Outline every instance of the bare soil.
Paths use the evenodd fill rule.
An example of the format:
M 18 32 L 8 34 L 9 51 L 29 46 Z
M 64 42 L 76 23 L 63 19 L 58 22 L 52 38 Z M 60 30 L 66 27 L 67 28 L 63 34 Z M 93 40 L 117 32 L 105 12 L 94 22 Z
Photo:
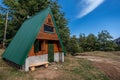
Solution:
M 50 79 L 48 80 L 54 79 L 60 76 L 59 72 L 54 70 L 46 69 L 42 69 L 44 70 L 40 70 L 32 73 L 32 75 L 34 78 L 35 79 Z
M 89 56 L 83 55 L 85 56 L 75 56 L 78 58 L 82 58 L 92 61 L 94 66 L 98 67 L 101 71 L 102 71 L 108 76 L 110 80 L 120 80 L 120 62 L 109 58 L 105 58 L 97 56 Z
M 51 65 L 46 68 L 45 68 L 41 66 L 36 68 L 36 70 L 32 72 L 30 72 L 32 77 L 33 77 L 34 80 L 47 80 L 45 79 L 50 80 L 54 80 L 52 79 L 57 80 L 58 77 L 62 76 L 62 71 L 60 71 L 60 68 L 62 68 L 62 65 L 56 63 L 52 63 Z

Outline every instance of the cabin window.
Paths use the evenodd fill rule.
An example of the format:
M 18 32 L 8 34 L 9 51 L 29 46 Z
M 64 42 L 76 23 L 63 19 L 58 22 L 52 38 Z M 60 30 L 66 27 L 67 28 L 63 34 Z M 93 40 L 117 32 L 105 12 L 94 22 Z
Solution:
M 48 25 L 44 25 L 44 31 L 47 32 L 54 32 L 54 28 L 53 27 Z
M 41 51 L 41 41 L 37 39 L 36 39 L 34 43 L 34 53 L 39 53 L 37 52 Z

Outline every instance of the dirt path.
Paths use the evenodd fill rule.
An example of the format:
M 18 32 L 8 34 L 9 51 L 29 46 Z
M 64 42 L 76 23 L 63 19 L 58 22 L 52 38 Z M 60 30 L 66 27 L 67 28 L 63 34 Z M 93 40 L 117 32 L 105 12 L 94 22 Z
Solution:
M 120 80 L 120 62 L 116 61 L 112 59 L 99 57 L 95 56 L 75 56 L 78 58 L 82 58 L 87 59 L 93 62 L 93 65 L 97 67 L 105 73 L 110 79 L 111 80 Z

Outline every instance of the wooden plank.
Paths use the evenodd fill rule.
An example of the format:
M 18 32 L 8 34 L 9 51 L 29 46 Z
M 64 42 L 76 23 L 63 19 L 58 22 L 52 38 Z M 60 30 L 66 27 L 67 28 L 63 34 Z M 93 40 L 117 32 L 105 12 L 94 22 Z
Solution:
M 50 63 L 47 61 L 44 62 L 40 62 L 36 63 L 30 65 L 30 67 L 43 65 Z

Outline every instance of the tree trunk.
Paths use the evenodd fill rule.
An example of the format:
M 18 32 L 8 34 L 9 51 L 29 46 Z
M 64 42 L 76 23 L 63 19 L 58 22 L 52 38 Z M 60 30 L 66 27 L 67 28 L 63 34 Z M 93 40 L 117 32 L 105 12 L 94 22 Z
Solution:
M 5 28 L 3 41 L 3 47 L 5 50 L 6 46 L 6 37 L 7 29 L 8 17 L 8 11 L 6 14 L 5 24 Z

